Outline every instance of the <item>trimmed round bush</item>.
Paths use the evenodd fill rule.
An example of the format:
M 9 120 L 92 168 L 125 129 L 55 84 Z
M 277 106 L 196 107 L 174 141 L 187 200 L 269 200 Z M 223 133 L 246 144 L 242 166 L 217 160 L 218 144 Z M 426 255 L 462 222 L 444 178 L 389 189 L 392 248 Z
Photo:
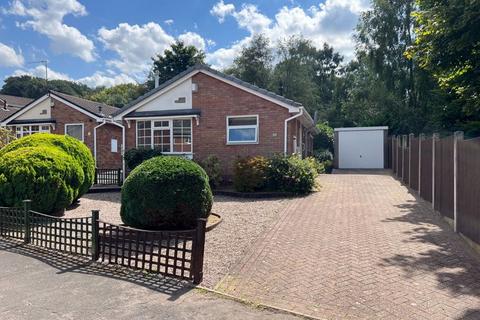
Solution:
M 0 156 L 0 206 L 20 206 L 23 200 L 28 199 L 32 200 L 32 209 L 47 214 L 59 215 L 63 214 L 63 209 L 70 205 L 75 199 L 79 188 L 84 182 L 84 174 L 81 167 L 76 160 L 65 152 L 50 146 L 40 146 L 38 147 L 25 147 L 13 150 Z
M 147 160 L 135 168 L 125 181 L 122 188 L 121 215 L 122 221 L 127 225 L 137 228 L 155 230 L 170 229 L 186 229 L 195 227 L 197 218 L 206 218 L 210 214 L 213 198 L 207 174 L 198 164 L 190 160 L 178 157 L 168 156 L 160 156 Z
M 45 133 L 38 133 L 40 134 L 35 134 L 13 141 L 5 147 L 0 150 L 0 157 L 14 150 L 26 147 L 30 147 L 45 146 L 58 148 L 59 150 L 63 151 L 75 159 L 83 170 L 84 180 L 77 190 L 77 193 L 74 200 L 79 198 L 88 191 L 94 182 L 95 170 L 95 161 L 89 148 L 82 142 L 72 137 L 66 135 L 62 135 Z

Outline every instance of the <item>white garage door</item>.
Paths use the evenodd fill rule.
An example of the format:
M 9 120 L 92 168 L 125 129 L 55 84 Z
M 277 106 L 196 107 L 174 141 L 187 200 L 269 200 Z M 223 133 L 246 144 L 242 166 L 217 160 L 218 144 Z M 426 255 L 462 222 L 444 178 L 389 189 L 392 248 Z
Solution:
M 365 131 L 342 131 L 338 132 L 339 144 L 339 168 L 344 169 L 378 169 L 384 167 L 384 130 L 367 130 Z

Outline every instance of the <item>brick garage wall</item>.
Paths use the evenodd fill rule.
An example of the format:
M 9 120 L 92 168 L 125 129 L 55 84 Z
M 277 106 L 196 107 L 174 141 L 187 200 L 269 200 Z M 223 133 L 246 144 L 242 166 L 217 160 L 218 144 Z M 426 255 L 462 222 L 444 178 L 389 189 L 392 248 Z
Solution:
M 96 129 L 98 130 L 96 131 L 97 141 L 97 167 L 105 169 L 118 169 L 122 168 L 122 157 L 121 153 L 122 137 L 122 129 L 115 125 L 110 124 L 106 124 Z M 117 142 L 117 152 L 112 152 L 111 147 L 111 140 L 116 138 Z
M 220 160 L 225 175 L 231 175 L 233 162 L 239 157 L 259 155 L 270 156 L 276 153 L 284 153 L 284 120 L 290 116 L 287 109 L 221 81 L 207 75 L 200 73 L 193 77 L 192 81 L 198 85 L 198 91 L 192 94 L 193 107 L 201 109 L 200 122 L 198 126 L 193 120 L 193 140 L 194 158 L 203 159 L 210 155 L 216 155 Z M 236 115 L 259 115 L 259 144 L 226 145 L 226 117 Z M 291 134 L 289 134 L 289 148 L 291 149 L 292 141 Z M 296 125 L 290 123 L 291 127 Z

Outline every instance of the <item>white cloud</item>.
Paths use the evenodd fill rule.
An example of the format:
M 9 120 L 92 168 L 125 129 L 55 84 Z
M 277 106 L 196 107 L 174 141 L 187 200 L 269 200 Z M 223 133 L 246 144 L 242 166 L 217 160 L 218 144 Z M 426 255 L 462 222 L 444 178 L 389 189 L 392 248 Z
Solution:
M 22 53 L 20 52 L 17 53 L 14 49 L 0 42 L 0 66 L 3 67 L 18 67 L 23 65 L 24 61 L 24 59 Z
M 3 9 L 4 13 L 23 17 L 27 20 L 23 22 L 17 22 L 17 26 L 24 28 L 32 28 L 33 30 L 46 36 L 51 40 L 51 47 L 54 52 L 59 53 L 67 53 L 78 57 L 87 62 L 95 61 L 94 43 L 84 35 L 77 29 L 71 26 L 64 24 L 63 20 L 66 15 L 83 16 L 87 14 L 85 7 L 76 0 L 46 0 L 26 1 L 14 0 L 8 9 Z
M 220 1 L 214 5 L 210 11 L 211 14 L 217 17 L 219 22 L 223 23 L 226 17 L 227 16 L 231 14 L 235 11 L 235 6 L 232 4 L 225 4 L 223 0 Z
M 272 20 L 260 12 L 257 7 L 251 4 L 243 4 L 241 11 L 236 11 L 233 4 L 226 4 L 221 1 L 212 8 L 211 13 L 220 18 L 216 8 L 226 7 L 233 8 L 221 16 L 223 21 L 228 14 L 237 20 L 238 27 L 249 31 L 250 35 L 226 48 L 221 48 L 207 55 L 207 61 L 217 68 L 223 68 L 231 64 L 235 56 L 241 49 L 241 45 L 247 43 L 251 36 L 257 33 L 262 33 L 274 43 L 294 35 L 300 35 L 312 41 L 315 46 L 320 47 L 326 42 L 343 55 L 347 61 L 353 58 L 355 44 L 352 36 L 360 14 L 369 8 L 370 4 L 369 0 L 326 0 L 326 2 L 317 6 L 313 6 L 306 10 L 300 6 L 288 7 L 282 7 Z
M 178 36 L 178 40 L 182 41 L 186 45 L 190 45 L 194 46 L 198 49 L 203 50 L 205 50 L 206 46 L 206 42 L 199 34 L 192 32 L 187 32 Z
M 111 87 L 119 84 L 128 83 L 137 83 L 134 79 L 125 74 L 121 74 L 112 76 L 109 76 L 102 72 L 97 71 L 93 75 L 81 78 L 75 81 L 85 84 L 90 87 L 94 88 L 100 86 Z
M 107 61 L 107 65 L 112 66 L 118 69 L 123 73 L 137 77 L 145 77 L 145 74 L 149 69 L 151 65 L 151 58 L 158 53 L 162 53 L 174 41 L 174 37 L 171 36 L 164 31 L 161 26 L 153 22 L 142 25 L 131 25 L 127 23 L 120 23 L 117 27 L 112 29 L 102 28 L 98 31 L 100 41 L 104 44 L 106 49 L 113 51 L 118 54 L 119 58 Z
M 41 78 L 45 78 L 45 67 L 40 65 L 34 68 L 28 69 L 19 69 L 14 71 L 12 75 L 13 76 L 18 76 L 27 75 Z M 57 72 L 49 68 L 48 69 L 48 79 L 51 80 L 65 80 L 72 81 L 74 80 L 67 75 L 67 74 L 59 72 Z
M 168 25 L 172 25 L 174 22 L 174 20 L 172 19 L 166 19 L 168 20 L 164 20 L 164 24 Z

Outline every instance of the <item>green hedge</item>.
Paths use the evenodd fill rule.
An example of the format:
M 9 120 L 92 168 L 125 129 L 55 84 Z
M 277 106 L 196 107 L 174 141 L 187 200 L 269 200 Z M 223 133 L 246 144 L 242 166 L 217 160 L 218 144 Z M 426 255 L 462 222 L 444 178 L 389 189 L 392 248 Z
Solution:
M 125 162 L 127 166 L 130 170 L 132 170 L 145 161 L 154 157 L 160 156 L 163 154 L 157 149 L 137 148 L 133 148 L 125 152 L 124 156 Z
M 88 191 L 94 182 L 95 170 L 95 161 L 89 148 L 82 142 L 72 137 L 66 135 L 62 135 L 45 133 L 40 134 L 35 134 L 13 141 L 5 147 L 0 150 L 0 157 L 12 151 L 27 147 L 35 147 L 42 146 L 53 147 L 63 151 L 75 159 L 83 170 L 84 180 L 82 184 L 78 189 L 78 192 L 75 199 L 79 198 Z
M 234 169 L 234 186 L 237 191 L 242 192 L 267 191 L 280 191 L 298 194 L 307 194 L 315 189 L 317 175 L 324 171 L 323 165 L 314 159 L 310 158 L 302 159 L 296 155 L 286 156 L 278 155 L 268 159 L 261 157 L 249 157 L 237 160 Z
M 202 160 L 197 160 L 196 162 L 204 169 L 207 174 L 209 178 L 209 181 L 211 188 L 216 188 L 220 186 L 223 181 L 222 170 L 220 162 L 217 156 L 213 155 L 209 155 L 209 156 Z
M 168 156 L 160 156 L 147 160 L 133 170 L 125 181 L 122 188 L 121 213 L 122 222 L 130 226 L 145 229 L 182 229 L 195 227 L 197 218 L 208 217 L 212 206 L 213 199 L 208 177 L 204 170 L 197 164 L 190 160 L 178 157 Z
M 32 208 L 43 213 L 58 215 L 63 214 L 63 209 L 72 203 L 78 195 L 78 191 L 84 182 L 84 174 L 82 168 L 76 160 L 65 152 L 51 146 L 41 146 L 37 147 L 25 147 L 16 149 L 6 153 L 2 152 L 0 159 L 0 206 L 20 206 L 24 199 L 32 199 Z

